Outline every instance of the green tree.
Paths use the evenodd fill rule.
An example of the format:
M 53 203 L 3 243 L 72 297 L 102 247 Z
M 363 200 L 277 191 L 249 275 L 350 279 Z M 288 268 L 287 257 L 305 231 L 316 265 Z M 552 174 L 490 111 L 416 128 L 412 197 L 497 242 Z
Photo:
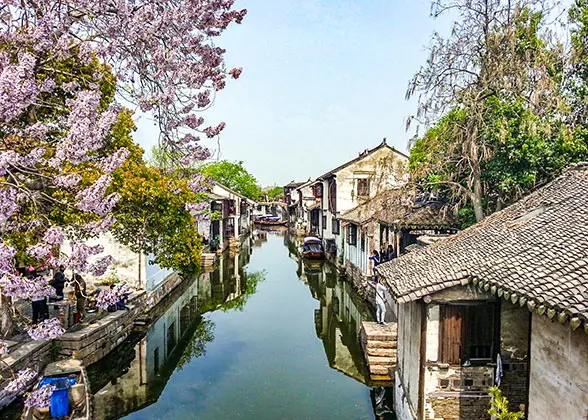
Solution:
M 284 191 L 283 187 L 280 187 L 276 186 L 271 188 L 267 191 L 267 195 L 269 200 L 276 200 L 283 199 L 284 197 Z
M 115 174 L 115 183 L 121 196 L 117 209 L 117 221 L 111 230 L 116 238 L 135 252 L 142 252 L 154 255 L 156 263 L 165 268 L 177 269 L 186 273 L 195 271 L 200 264 L 202 244 L 196 228 L 194 217 L 186 208 L 186 203 L 194 203 L 206 199 L 203 195 L 194 194 L 188 187 L 186 181 L 173 176 L 166 175 L 156 168 L 131 162 L 122 166 L 121 171 Z
M 256 178 L 245 169 L 242 161 L 232 162 L 221 160 L 223 161 L 205 163 L 196 169 L 206 177 L 234 190 L 251 199 L 255 200 L 259 198 L 262 193 L 261 189 L 257 182 Z
M 422 137 L 416 139 L 411 150 L 410 166 L 414 179 L 426 185 L 445 190 L 470 207 L 477 221 L 488 214 L 517 199 L 538 184 L 546 181 L 572 161 L 581 159 L 586 148 L 572 137 L 564 121 L 569 112 L 561 95 L 564 55 L 558 45 L 550 45 L 541 36 L 544 1 L 526 3 L 537 8 L 533 10 L 523 8 L 519 1 L 486 3 L 482 0 L 450 0 L 435 3 L 437 14 L 451 8 L 461 14 L 450 39 L 435 37 L 430 59 L 413 78 L 407 96 L 423 92 L 417 117 L 426 122 L 430 127 Z

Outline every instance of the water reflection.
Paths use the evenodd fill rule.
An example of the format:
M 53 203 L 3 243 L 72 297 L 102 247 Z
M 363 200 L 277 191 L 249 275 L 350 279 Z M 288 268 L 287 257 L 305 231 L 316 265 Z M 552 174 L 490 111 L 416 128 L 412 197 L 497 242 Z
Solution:
M 203 274 L 186 283 L 184 291 L 154 323 L 123 344 L 107 358 L 89 368 L 92 388 L 95 392 L 95 416 L 97 420 L 126 417 L 139 419 L 212 418 L 339 418 L 362 419 L 387 418 L 385 389 L 372 388 L 357 336 L 362 319 L 371 319 L 370 313 L 348 284 L 339 280 L 336 269 L 322 262 L 304 262 L 297 257 L 297 243 L 280 232 L 258 232 L 244 243 L 241 252 L 223 257 L 213 272 Z

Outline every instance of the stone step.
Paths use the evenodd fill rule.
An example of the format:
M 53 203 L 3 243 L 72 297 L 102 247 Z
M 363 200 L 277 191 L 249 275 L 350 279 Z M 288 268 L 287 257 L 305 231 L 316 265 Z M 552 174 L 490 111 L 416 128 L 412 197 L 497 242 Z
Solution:
M 366 340 L 370 340 L 387 341 L 396 340 L 397 336 L 397 327 L 396 323 L 390 323 L 385 326 L 378 324 L 374 322 L 362 322 L 362 338 Z
M 394 348 L 374 348 L 368 347 L 365 349 L 365 353 L 369 356 L 375 356 L 388 357 L 392 358 L 396 361 L 397 354 L 397 350 Z
M 391 366 L 396 364 L 396 358 L 390 357 L 372 356 L 368 355 L 367 358 L 368 363 L 371 368 L 372 365 L 377 366 Z
M 393 349 L 397 348 L 397 341 L 395 340 L 386 341 L 372 340 L 368 340 L 363 343 L 364 348 L 382 348 Z
M 384 375 L 370 374 L 370 378 L 372 381 L 383 382 L 393 382 L 393 378 L 392 378 L 388 375 Z
M 376 365 L 370 365 L 369 367 L 370 375 L 383 375 L 390 376 L 390 371 L 391 369 L 395 369 L 395 365 L 390 366 Z

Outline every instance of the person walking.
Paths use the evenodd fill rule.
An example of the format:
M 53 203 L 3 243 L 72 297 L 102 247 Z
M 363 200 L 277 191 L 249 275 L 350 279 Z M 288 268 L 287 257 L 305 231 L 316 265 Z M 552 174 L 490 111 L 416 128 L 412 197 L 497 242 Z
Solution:
M 378 324 L 386 326 L 385 317 L 386 312 L 385 301 L 386 288 L 381 284 L 378 278 L 375 275 L 372 282 L 368 281 L 366 285 L 372 286 L 375 290 L 376 296 L 376 320 Z

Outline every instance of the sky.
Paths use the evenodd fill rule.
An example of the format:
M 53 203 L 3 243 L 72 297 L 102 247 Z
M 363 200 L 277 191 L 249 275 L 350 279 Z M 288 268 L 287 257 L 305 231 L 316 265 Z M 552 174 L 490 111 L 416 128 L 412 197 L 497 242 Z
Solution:
M 228 81 L 226 88 L 217 95 L 215 105 L 203 115 L 210 125 L 225 121 L 227 125 L 219 139 L 205 143 L 212 149 L 217 159 L 241 161 L 263 186 L 283 185 L 293 180 L 300 181 L 315 177 L 357 156 L 360 151 L 377 146 L 385 136 L 389 144 L 406 153 L 412 133 L 405 130 L 406 118 L 416 111 L 416 101 L 405 101 L 405 92 L 410 79 L 428 57 L 426 48 L 434 29 L 446 34 L 452 22 L 448 19 L 436 20 L 430 17 L 430 0 L 237 0 L 235 7 L 249 9 L 243 24 L 231 26 L 215 43 L 227 50 L 226 57 L 227 68 L 244 67 L 240 79 Z M 158 129 L 147 116 L 139 116 L 136 139 L 147 151 L 158 142 Z

